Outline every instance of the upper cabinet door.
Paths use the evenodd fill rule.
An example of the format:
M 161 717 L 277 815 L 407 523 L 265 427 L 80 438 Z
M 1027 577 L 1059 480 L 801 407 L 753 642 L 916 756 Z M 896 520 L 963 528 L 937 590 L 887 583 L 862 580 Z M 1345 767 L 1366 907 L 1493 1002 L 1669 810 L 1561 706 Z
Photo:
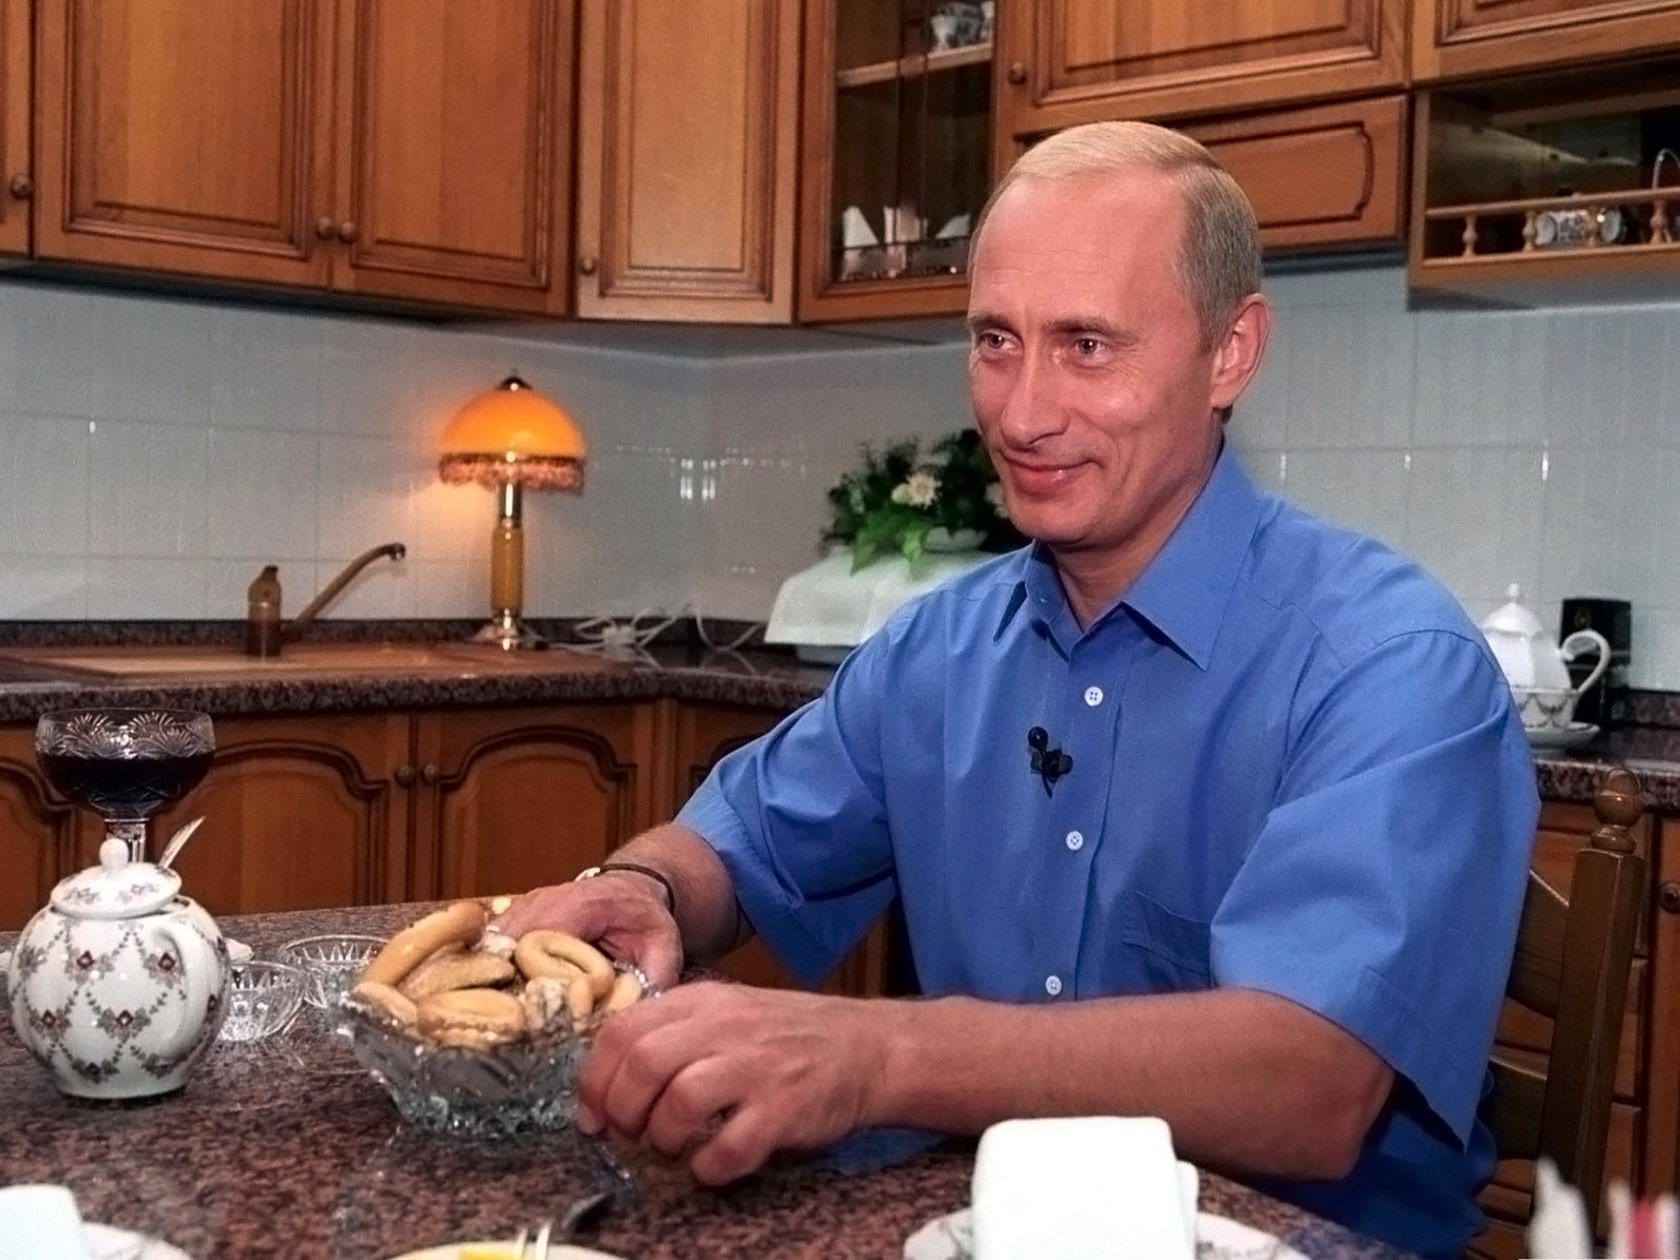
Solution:
M 1225 113 L 1312 97 L 1363 92 L 1402 85 L 1405 69 L 1403 0 L 1271 0 L 1267 3 L 1186 3 L 1182 0 L 1039 0 L 998 5 L 1004 43 L 998 54 L 1005 78 L 999 107 L 1007 124 L 999 134 L 1037 135 L 1093 119 Z
M 1665 51 L 1671 53 L 1680 40 L 1680 0 L 1413 0 L 1412 74 L 1416 80 L 1434 80 L 1549 67 Z
M 345 290 L 512 311 L 560 312 L 566 297 L 574 13 L 573 0 L 340 0 L 339 203 L 331 212 L 339 250 L 335 284 Z
M 801 11 L 797 0 L 584 0 L 581 34 L 576 311 L 583 316 L 724 322 L 789 322 L 793 314 L 793 269 Z
M 325 285 L 330 264 L 316 234 L 319 216 L 328 213 L 331 39 L 330 0 L 245 0 L 212 4 L 202 0 L 38 0 L 36 55 L 36 248 L 46 258 L 283 283 Z
M 30 206 L 35 191 L 30 146 L 31 37 L 29 0 L 0 0 L 0 251 L 26 255 L 30 246 Z

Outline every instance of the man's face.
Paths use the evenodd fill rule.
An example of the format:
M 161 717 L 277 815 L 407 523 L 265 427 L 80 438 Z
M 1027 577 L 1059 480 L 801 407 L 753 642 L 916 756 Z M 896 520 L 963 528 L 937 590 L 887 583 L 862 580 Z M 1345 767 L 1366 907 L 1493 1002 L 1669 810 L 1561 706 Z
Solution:
M 1200 490 L 1217 445 L 1219 429 L 1215 353 L 1203 349 L 1196 315 L 1177 272 L 1184 214 L 1180 193 L 1167 177 L 1143 171 L 1119 178 L 1016 182 L 988 215 L 973 261 L 969 305 L 971 394 L 978 425 L 999 472 L 1010 516 L 1019 530 L 1065 554 L 1084 552 L 1124 554 L 1159 528 L 1163 539 Z

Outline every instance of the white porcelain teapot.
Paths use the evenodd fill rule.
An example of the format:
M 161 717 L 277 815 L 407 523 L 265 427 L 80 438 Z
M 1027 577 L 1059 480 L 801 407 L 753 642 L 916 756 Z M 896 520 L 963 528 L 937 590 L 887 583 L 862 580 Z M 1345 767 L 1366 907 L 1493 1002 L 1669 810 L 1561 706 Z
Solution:
M 1511 687 L 1525 727 L 1567 727 L 1572 721 L 1575 702 L 1604 675 L 1611 661 L 1611 646 L 1599 632 L 1588 629 L 1573 632 L 1559 646 L 1546 632 L 1538 617 L 1519 602 L 1521 588 L 1512 584 L 1507 593 L 1510 600 L 1488 616 L 1480 627 Z M 1597 648 L 1598 658 L 1587 678 L 1577 687 L 1571 683 L 1566 664 L 1588 648 Z
M 21 1041 L 48 1070 L 63 1093 L 94 1099 L 137 1098 L 177 1090 L 214 1040 L 224 1016 L 229 967 L 227 946 L 211 916 L 192 900 L 179 895 L 180 875 L 149 862 L 130 862 L 124 841 L 108 838 L 100 848 L 100 864 L 62 880 L 19 937 L 8 969 L 8 996 L 14 1027 Z

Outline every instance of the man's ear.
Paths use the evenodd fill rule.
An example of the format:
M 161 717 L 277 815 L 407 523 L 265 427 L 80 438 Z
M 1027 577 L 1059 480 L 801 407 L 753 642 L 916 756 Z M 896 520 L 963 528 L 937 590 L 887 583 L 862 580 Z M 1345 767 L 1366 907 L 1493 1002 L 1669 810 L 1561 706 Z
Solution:
M 1229 410 L 1245 390 L 1259 369 L 1271 331 L 1272 314 L 1269 302 L 1262 294 L 1254 293 L 1242 301 L 1223 340 L 1215 351 L 1212 364 L 1211 403 L 1215 410 Z

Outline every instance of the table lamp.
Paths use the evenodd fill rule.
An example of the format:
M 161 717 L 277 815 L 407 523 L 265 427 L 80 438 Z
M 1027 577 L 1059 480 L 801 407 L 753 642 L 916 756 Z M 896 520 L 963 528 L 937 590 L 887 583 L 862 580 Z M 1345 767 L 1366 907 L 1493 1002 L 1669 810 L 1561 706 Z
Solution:
M 498 387 L 471 400 L 454 415 L 441 435 L 439 474 L 449 484 L 482 484 L 498 491 L 499 513 L 491 541 L 491 621 L 474 636 L 475 641 L 493 643 L 505 650 L 534 646 L 543 640 L 520 622 L 523 590 L 522 490 L 526 487 L 582 493 L 587 446 L 580 429 L 569 414 L 516 375 L 509 375 Z

